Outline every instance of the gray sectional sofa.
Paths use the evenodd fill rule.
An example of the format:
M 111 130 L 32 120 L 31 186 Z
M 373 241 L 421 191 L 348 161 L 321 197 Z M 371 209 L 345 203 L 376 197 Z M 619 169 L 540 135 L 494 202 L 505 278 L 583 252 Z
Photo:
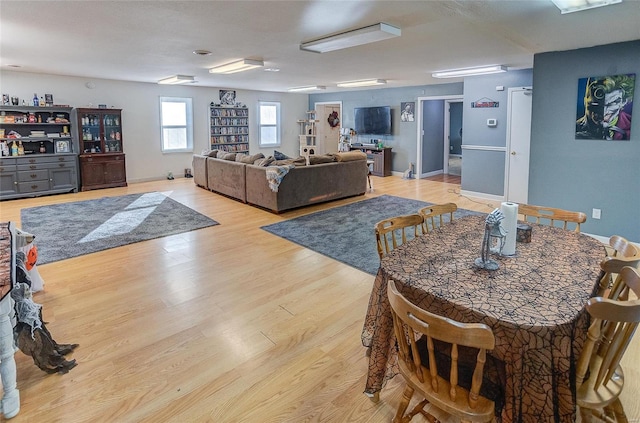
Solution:
M 300 162 L 286 174 L 280 183 L 276 193 L 270 188 L 267 178 L 268 167 L 194 154 L 193 161 L 194 180 L 195 184 L 209 190 L 276 213 L 305 206 L 363 194 L 366 193 L 368 169 L 366 162 L 366 154 L 352 154 L 357 152 L 331 154 L 336 161 L 325 163 L 306 165 L 300 165 Z

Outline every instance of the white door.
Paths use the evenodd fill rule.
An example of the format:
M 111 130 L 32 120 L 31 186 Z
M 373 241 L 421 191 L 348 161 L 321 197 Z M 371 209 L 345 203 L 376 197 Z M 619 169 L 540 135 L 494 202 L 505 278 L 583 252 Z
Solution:
M 338 147 L 340 136 L 340 123 L 333 127 L 329 124 L 328 117 L 335 111 L 338 115 L 338 121 L 340 122 L 342 117 L 341 108 L 341 103 L 335 102 L 328 103 L 315 103 L 316 117 L 318 121 L 316 127 L 317 154 L 324 154 L 338 151 Z
M 509 93 L 507 123 L 507 153 L 505 178 L 506 196 L 507 201 L 525 205 L 528 201 L 529 166 L 530 152 L 531 115 L 532 105 L 532 91 L 530 87 L 524 88 L 510 88 Z

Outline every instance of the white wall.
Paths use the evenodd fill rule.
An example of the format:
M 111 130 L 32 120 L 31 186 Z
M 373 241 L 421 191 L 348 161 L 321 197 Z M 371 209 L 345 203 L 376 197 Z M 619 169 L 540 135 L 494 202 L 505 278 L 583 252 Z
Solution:
M 122 109 L 123 147 L 126 157 L 127 181 L 134 182 L 165 178 L 169 170 L 177 177 L 184 175 L 184 168 L 191 168 L 192 153 L 177 153 L 165 154 L 161 153 L 159 106 L 159 96 L 188 97 L 193 98 L 194 126 L 194 152 L 198 153 L 209 148 L 209 105 L 212 101 L 219 102 L 219 88 L 212 88 L 192 86 L 173 86 L 99 79 L 19 72 L 2 70 L 0 74 L 0 93 L 31 101 L 35 92 L 39 96 L 53 94 L 54 104 L 64 104 L 74 107 L 96 107 L 100 104 Z M 257 91 L 237 90 L 235 99 L 249 107 L 250 140 L 250 154 L 261 152 L 267 156 L 273 154 L 273 149 L 258 149 L 257 102 L 263 100 L 281 102 L 282 124 L 282 147 L 276 149 L 290 156 L 298 157 L 298 119 L 304 119 L 308 106 L 308 95 Z M 94 88 L 86 87 L 89 81 Z

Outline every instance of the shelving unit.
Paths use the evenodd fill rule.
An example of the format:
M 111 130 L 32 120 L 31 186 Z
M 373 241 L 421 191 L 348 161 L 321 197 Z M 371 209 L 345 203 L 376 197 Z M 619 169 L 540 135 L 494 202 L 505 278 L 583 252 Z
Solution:
M 302 119 L 297 121 L 300 126 L 299 140 L 300 146 L 300 155 L 305 157 L 308 165 L 309 161 L 309 157 L 317 153 L 316 126 L 317 121 L 316 118 L 316 110 L 306 111 L 306 119 Z
M 78 127 L 78 137 L 80 148 L 79 160 L 80 164 L 81 187 L 82 191 L 115 187 L 127 186 L 126 177 L 125 155 L 123 151 L 123 142 L 121 109 L 78 108 L 76 111 Z
M 220 106 L 210 105 L 210 138 L 211 150 L 215 149 L 230 152 L 249 154 L 249 134 L 248 111 L 248 107 L 238 107 Z
M 373 160 L 373 167 L 371 174 L 375 176 L 385 177 L 391 175 L 391 167 L 392 163 L 391 159 L 392 149 L 391 147 L 386 147 L 380 148 L 374 147 L 356 146 L 352 145 L 349 150 L 359 150 L 365 152 L 368 160 Z
M 71 107 L 0 106 L 0 141 L 9 145 L 5 151 L 10 155 L 3 155 L 0 162 L 0 200 L 19 198 L 70 192 L 77 192 L 78 186 L 77 157 L 71 133 Z M 15 141 L 16 151 L 20 151 L 20 155 L 12 155 L 12 146 Z

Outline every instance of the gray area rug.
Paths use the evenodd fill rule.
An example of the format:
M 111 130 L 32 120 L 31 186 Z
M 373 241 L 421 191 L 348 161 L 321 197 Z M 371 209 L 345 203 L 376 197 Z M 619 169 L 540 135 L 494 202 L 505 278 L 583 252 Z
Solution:
M 373 275 L 377 273 L 379 262 L 375 238 L 374 226 L 378 221 L 394 216 L 415 213 L 421 208 L 431 204 L 426 202 L 387 195 L 377 197 L 323 211 L 318 212 L 274 224 L 263 226 L 261 229 L 291 241 L 329 257 Z M 464 209 L 458 209 L 453 218 L 480 213 Z
M 38 264 L 44 264 L 142 241 L 181 233 L 216 225 L 217 222 L 174 200 L 159 192 L 152 192 L 114 197 L 104 197 L 99 199 L 22 209 L 21 214 L 21 229 L 35 235 L 35 243 L 38 249 Z

